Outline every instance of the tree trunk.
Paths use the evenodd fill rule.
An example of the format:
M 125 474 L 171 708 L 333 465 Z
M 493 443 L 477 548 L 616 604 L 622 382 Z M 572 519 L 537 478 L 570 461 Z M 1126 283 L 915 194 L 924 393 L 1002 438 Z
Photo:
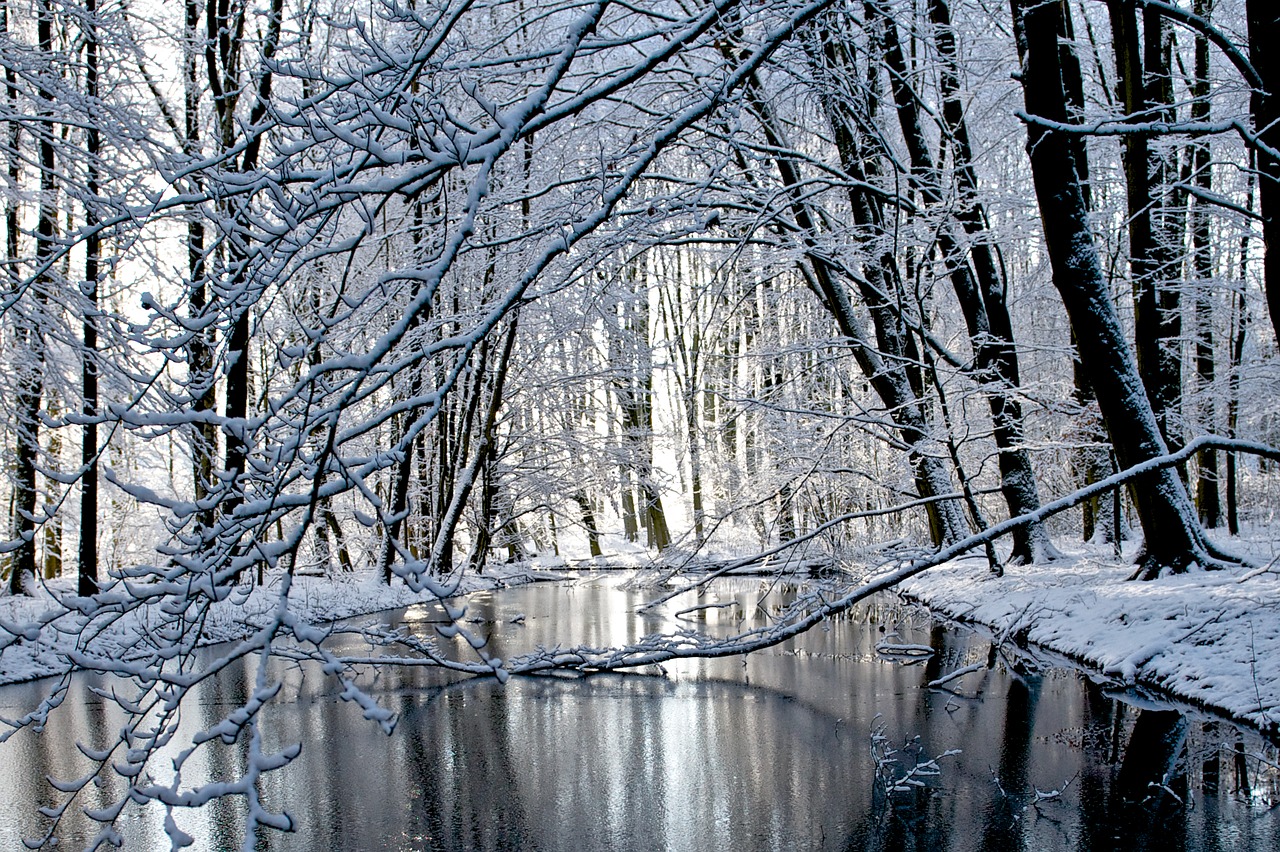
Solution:
M 224 466 L 229 490 L 223 501 L 223 511 L 229 514 L 242 502 L 247 460 L 249 450 L 248 417 L 251 392 L 251 328 L 253 300 L 248 293 L 242 293 L 248 280 L 247 256 L 241 235 L 234 233 L 235 229 L 246 226 L 245 210 L 233 210 L 230 215 L 232 232 L 225 234 L 230 281 L 227 290 L 232 323 L 228 338 L 225 395 L 226 432 Z M 229 0 L 209 0 L 206 11 L 208 47 L 206 51 L 215 108 L 221 132 L 220 140 L 224 153 L 233 150 L 238 132 L 236 106 L 241 90 L 239 59 L 242 50 L 246 8 Z M 266 116 L 273 85 L 273 58 L 279 43 L 282 25 L 283 0 L 271 0 L 261 47 L 262 70 L 258 76 L 249 122 L 249 127 L 256 127 Z M 260 133 L 245 140 L 237 167 L 242 174 L 257 170 L 263 139 Z
M 29 314 L 18 325 L 15 336 L 25 369 L 20 376 L 16 404 L 17 426 L 14 485 L 14 538 L 21 540 L 10 574 L 10 589 L 13 594 L 30 594 L 36 575 L 37 460 L 39 453 L 39 426 L 43 393 L 45 360 L 43 334 L 44 308 L 51 285 L 51 269 L 57 226 L 54 124 L 52 118 L 52 94 L 42 84 L 37 93 L 38 127 L 39 196 L 36 228 L 35 273 Z M 54 15 L 50 0 L 40 0 L 37 6 L 37 38 L 40 54 L 52 56 Z M 52 70 L 51 60 L 46 67 Z
M 596 521 L 595 514 L 590 501 L 584 491 L 578 491 L 573 494 L 573 499 L 578 505 L 583 517 L 583 524 L 588 537 L 590 555 L 594 558 L 602 556 L 602 552 L 599 541 L 599 532 Z
M 1214 401 L 1215 369 L 1215 346 L 1213 322 L 1213 262 L 1209 215 L 1206 202 L 1194 193 L 1191 198 L 1192 270 L 1197 283 L 1194 293 L 1194 333 L 1195 365 L 1199 391 L 1201 427 L 1208 432 L 1215 432 L 1216 408 Z M 1217 528 L 1221 521 L 1219 486 L 1218 453 L 1210 448 L 1197 453 L 1196 503 L 1201 523 L 1208 528 Z M 1209 77 L 1209 43 L 1203 34 L 1197 34 L 1195 41 L 1194 77 L 1191 86 L 1191 117 L 1193 122 L 1207 122 L 1211 119 Z M 1211 152 L 1208 137 L 1192 141 L 1191 152 L 1194 185 L 1206 193 L 1212 192 Z M 1196 0 L 1195 13 L 1208 21 L 1213 12 L 1213 0 Z
M 652 417 L 653 369 L 650 341 L 648 295 L 639 270 L 628 268 L 622 271 L 628 287 L 618 308 L 611 346 L 614 394 L 620 410 L 622 444 L 622 498 L 627 537 L 639 536 L 639 526 L 644 526 L 647 545 L 661 551 L 670 546 L 671 538 L 653 469 L 653 421 Z
M 1265 90 L 1254 90 L 1251 102 L 1254 128 L 1262 145 L 1255 146 L 1259 178 L 1258 185 L 1264 242 L 1263 278 L 1268 307 L 1276 340 L 1280 342 L 1280 159 L 1272 153 L 1280 149 L 1280 49 L 1280 9 L 1274 0 L 1246 0 L 1250 63 L 1261 77 Z
M 1037 123 L 1036 118 L 1064 124 L 1068 119 L 1058 51 L 1063 25 L 1061 6 L 1030 0 L 1010 0 L 1023 68 L 1021 75 L 1028 119 L 1028 151 L 1054 281 L 1079 340 L 1081 362 L 1088 373 L 1121 468 L 1130 468 L 1161 457 L 1168 453 L 1110 295 L 1089 227 L 1069 136 Z M 1202 531 L 1180 476 L 1168 467 L 1144 474 L 1135 481 L 1134 497 L 1145 540 L 1144 554 L 1136 576 L 1151 578 L 1166 569 L 1177 573 L 1197 564 L 1208 568 L 1221 564 Z
M 1072 430 L 1073 440 L 1081 446 L 1073 452 L 1072 462 L 1078 473 L 1082 485 L 1090 485 L 1110 475 L 1113 467 L 1110 449 L 1104 445 L 1107 439 L 1098 414 L 1096 400 L 1086 372 L 1080 363 L 1078 342 L 1073 330 L 1071 335 L 1074 400 L 1081 409 Z M 1062 0 L 1064 36 L 1059 42 L 1059 56 L 1067 115 L 1074 121 L 1083 120 L 1086 105 L 1080 60 L 1075 47 L 1075 32 L 1070 3 Z M 1085 542 L 1100 540 L 1117 544 L 1122 537 L 1121 524 L 1117 521 L 1118 507 L 1122 498 L 1122 491 L 1118 489 L 1111 495 L 1110 506 L 1104 504 L 1105 495 L 1095 496 L 1082 503 L 1082 537 Z M 1087 144 L 1085 135 L 1074 135 L 1068 141 L 1071 146 L 1086 212 L 1092 212 L 1092 192 Z M 1106 76 L 1102 61 L 1098 60 L 1097 69 L 1105 90 Z M 1085 17 L 1085 25 L 1092 41 L 1092 31 Z
M 9 291 L 17 292 L 21 278 L 19 269 L 20 247 L 20 226 L 21 214 L 19 197 L 16 191 L 8 194 L 5 215 L 5 252 L 6 286 Z M 21 185 L 21 159 L 19 155 L 21 124 L 12 118 L 8 123 L 6 159 L 9 184 L 14 191 Z M 10 116 L 18 116 L 18 94 L 16 69 L 12 63 L 5 63 L 6 105 Z M 17 592 L 23 589 L 23 579 L 18 570 L 19 557 L 6 558 L 10 590 Z M 17 512 L 18 492 L 21 481 L 15 480 L 15 491 L 11 495 L 13 534 L 21 535 L 21 520 Z M 0 37 L 10 38 L 9 17 L 9 5 L 7 0 L 0 0 Z M 14 329 L 15 342 L 20 344 L 29 332 L 24 322 Z M 20 448 L 22 423 L 16 423 L 18 443 Z
M 951 478 L 942 459 L 925 451 L 931 432 L 922 399 L 923 385 L 918 354 L 903 322 L 885 295 L 896 290 L 897 261 L 887 252 L 865 266 L 862 294 L 871 316 L 876 338 L 874 344 L 856 313 L 838 270 L 817 249 L 818 227 L 807 206 L 798 166 L 793 160 L 781 155 L 773 157 L 785 190 L 806 260 L 801 272 L 850 345 L 856 363 L 880 399 L 907 446 L 918 492 L 924 498 L 940 497 L 953 491 Z M 865 182 L 863 159 L 848 111 L 832 97 L 824 97 L 824 109 L 834 133 L 842 168 L 857 182 Z M 968 526 L 956 500 L 930 502 L 926 509 L 931 538 L 935 545 L 955 542 L 967 534 Z M 778 152 L 790 149 L 773 117 L 759 80 L 753 77 L 744 88 L 750 105 L 760 121 L 767 142 Z M 851 183 L 849 190 L 855 225 L 876 235 L 883 233 L 881 213 L 874 198 Z M 851 68 L 852 58 L 831 54 L 843 48 L 825 39 L 823 54 L 810 57 L 820 67 L 830 64 Z
M 50 579 L 61 576 L 63 568 L 63 526 L 61 514 L 54 514 L 45 520 L 42 526 L 43 538 L 43 550 L 42 554 L 43 578 Z M 61 471 L 62 441 L 60 432 L 53 428 L 49 434 L 46 456 L 46 469 L 56 478 Z M 60 412 L 51 407 L 48 414 L 52 417 L 58 417 Z
M 20 276 L 18 270 L 20 227 L 20 204 L 17 194 L 13 192 L 7 200 L 5 216 L 6 264 L 9 288 L 16 291 Z M 15 190 L 20 186 L 21 174 L 21 159 L 19 155 L 19 148 L 21 141 L 21 124 L 15 120 L 9 120 L 8 125 L 6 158 L 9 184 Z M 18 116 L 18 96 L 16 68 L 13 63 L 5 63 L 6 105 L 11 116 Z M 0 0 L 0 37 L 10 38 L 8 0 Z
M 1249 324 L 1249 312 L 1244 290 L 1248 277 L 1250 236 L 1247 232 L 1240 237 L 1240 285 L 1233 297 L 1232 338 L 1230 343 L 1227 409 L 1227 438 L 1237 438 L 1240 396 L 1240 372 Z M 1239 535 L 1237 472 L 1237 454 L 1233 451 L 1226 454 L 1226 496 L 1228 528 L 1231 535 Z M 1254 207 L 1254 192 L 1256 169 L 1250 169 L 1246 204 L 1248 212 L 1252 214 Z M 1256 164 L 1252 157 L 1250 166 Z
M 188 372 L 187 387 L 197 422 L 193 430 L 191 451 L 193 494 L 197 503 L 205 502 L 210 497 L 218 442 L 217 430 L 210 417 L 216 406 L 213 370 L 213 346 L 207 322 L 208 290 L 206 279 L 205 228 L 201 211 L 194 204 L 187 210 L 186 240 L 189 296 L 188 311 L 192 326 L 187 351 Z M 184 101 L 184 153 L 191 158 L 200 156 L 201 120 L 200 115 L 199 34 L 200 4 L 195 0 L 184 0 L 185 20 L 183 53 Z M 195 539 L 203 538 L 214 525 L 214 510 L 207 506 L 196 513 Z
M 1138 368 L 1165 444 L 1176 450 L 1181 444 L 1176 412 L 1181 396 L 1180 356 L 1181 334 L 1177 291 L 1168 280 L 1175 275 L 1178 253 L 1173 250 L 1171 228 L 1167 212 L 1168 164 L 1144 132 L 1124 135 L 1124 164 L 1128 201 L 1130 265 L 1134 290 L 1134 335 Z M 1130 0 L 1108 0 L 1116 58 L 1118 100 L 1132 121 L 1168 120 L 1172 93 L 1166 39 L 1168 25 L 1162 15 L 1147 9 L 1140 34 L 1135 6 Z
M 964 207 L 960 212 L 964 232 L 972 242 L 973 269 L 969 265 L 962 239 L 949 220 L 952 214 L 945 210 L 940 174 L 930 153 L 920 117 L 918 96 L 910 84 L 906 59 L 893 21 L 884 17 L 885 54 L 899 120 L 912 164 L 912 180 L 924 201 L 944 218 L 937 228 L 938 245 L 965 321 L 975 358 L 976 380 L 981 384 L 991 414 L 1003 495 L 1011 518 L 1033 512 L 1041 507 L 1032 462 L 1023 445 L 1023 415 L 1016 395 L 1019 384 L 1017 354 L 1005 298 L 1005 286 L 990 247 L 992 242 L 977 193 L 977 182 L 963 106 L 960 100 L 955 38 L 945 0 L 932 0 L 930 10 L 937 29 L 937 47 L 943 59 L 941 81 L 944 100 L 944 120 L 953 145 L 953 156 Z M 1056 553 L 1042 523 L 1031 523 L 1014 530 L 1011 564 L 1027 564 Z
M 82 410 L 85 420 L 82 432 L 80 529 L 78 555 L 78 593 L 84 597 L 97 593 L 99 577 L 97 553 L 98 527 L 98 372 L 97 353 L 98 289 L 101 243 L 97 229 L 98 219 L 95 207 L 99 186 L 100 134 L 94 117 L 87 122 L 87 149 L 88 157 L 86 186 L 88 198 L 85 208 L 86 241 L 84 278 L 82 288 L 85 304 L 83 328 Z M 99 94 L 98 74 L 99 70 L 98 13 L 97 0 L 86 0 L 85 88 L 90 107 L 96 104 Z
M 497 506 L 501 486 L 497 470 L 498 452 L 497 418 L 504 399 L 508 371 L 518 332 L 518 315 L 512 318 L 496 371 L 492 375 L 487 413 L 482 429 L 480 448 L 476 451 L 483 454 L 481 465 L 483 476 L 479 528 L 471 566 L 478 572 L 483 570 L 497 517 Z M 519 542 L 511 518 L 513 513 L 509 511 L 500 532 L 509 548 Z

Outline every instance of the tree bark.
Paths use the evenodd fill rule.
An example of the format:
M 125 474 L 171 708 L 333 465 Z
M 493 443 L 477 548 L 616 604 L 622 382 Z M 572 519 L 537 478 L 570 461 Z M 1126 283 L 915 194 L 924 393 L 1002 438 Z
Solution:
M 1266 298 L 1276 340 L 1280 341 L 1280 158 L 1273 153 L 1280 150 L 1280 48 L 1280 8 L 1274 0 L 1246 0 L 1250 63 L 1262 79 L 1264 89 L 1255 89 L 1251 100 L 1254 128 L 1262 145 L 1255 146 L 1259 176 L 1258 187 L 1264 242 L 1263 278 Z
M 1248 279 L 1250 236 L 1247 232 L 1240 237 L 1240 285 L 1233 297 L 1232 334 L 1230 345 L 1227 407 L 1227 438 L 1237 438 L 1240 396 L 1240 373 L 1250 320 L 1244 288 Z M 1226 454 L 1226 500 L 1228 528 L 1231 535 L 1239 535 L 1237 472 L 1237 454 L 1232 450 Z M 1256 168 L 1252 168 L 1247 186 L 1246 207 L 1249 214 L 1254 212 L 1254 195 Z M 1251 160 L 1250 166 L 1256 165 L 1256 154 Z
M 1123 156 L 1128 201 L 1129 251 L 1134 293 L 1134 337 L 1138 368 L 1166 445 L 1174 449 L 1181 445 L 1176 412 L 1181 396 L 1180 354 L 1181 334 L 1177 291 L 1168 281 L 1175 273 L 1179 253 L 1172 249 L 1166 199 L 1169 167 L 1146 133 L 1134 132 L 1123 136 Z M 1153 10 L 1146 10 L 1141 33 L 1133 0 L 1108 0 L 1116 60 L 1118 100 L 1131 121 L 1168 120 L 1172 93 L 1165 40 L 1167 22 Z
M 225 234 L 230 278 L 227 292 L 232 323 L 228 338 L 225 395 L 226 432 L 224 465 L 230 489 L 223 501 L 223 512 L 231 513 L 242 500 L 249 442 L 247 418 L 251 393 L 251 318 L 254 300 L 248 292 L 241 292 L 248 280 L 247 259 L 240 234 Z M 241 91 L 240 60 L 247 9 L 244 5 L 227 0 L 209 0 L 206 11 L 208 44 L 206 55 L 223 153 L 233 150 L 237 132 L 236 106 Z M 266 116 L 273 85 L 273 58 L 280 41 L 284 0 L 271 0 L 261 51 L 263 70 L 259 76 L 249 117 L 249 127 L 256 128 Z M 236 167 L 243 174 L 257 169 L 263 141 L 260 132 L 246 139 Z M 245 225 L 245 212 L 237 210 L 232 213 L 233 229 Z
M 86 241 L 84 279 L 82 286 L 85 308 L 83 325 L 82 410 L 85 420 L 82 432 L 80 529 L 78 555 L 78 593 L 84 597 L 97 593 L 99 580 L 97 550 L 98 532 L 98 361 L 98 289 L 101 243 L 97 229 L 98 219 L 95 207 L 99 186 L 100 134 L 94 117 L 87 122 L 87 149 L 88 157 L 86 186 L 88 198 L 85 208 Z M 90 110 L 95 108 L 99 95 L 98 0 L 86 0 L 85 88 Z
M 1206 431 L 1215 432 L 1216 407 L 1213 396 L 1216 372 L 1212 290 L 1213 264 L 1209 213 L 1202 197 L 1192 194 L 1191 203 L 1192 270 L 1196 281 L 1193 303 L 1195 364 L 1199 392 L 1201 425 Z M 1221 523 L 1218 454 L 1215 450 L 1207 449 L 1197 454 L 1196 503 L 1201 523 L 1208 528 L 1217 528 Z M 1194 75 L 1191 85 L 1191 117 L 1193 122 L 1207 122 L 1211 119 L 1209 72 L 1209 42 L 1203 34 L 1197 34 L 1195 40 Z M 1195 186 L 1207 194 L 1213 189 L 1210 142 L 1206 138 L 1193 140 L 1191 145 L 1192 179 Z M 1194 13 L 1207 20 L 1211 19 L 1214 0 L 1196 0 Z
M 1068 120 L 1058 49 L 1063 26 L 1061 6 L 1032 0 L 1010 0 L 1022 66 L 1021 78 L 1028 117 L 1028 151 L 1054 281 L 1079 340 L 1081 361 L 1089 376 L 1121 468 L 1130 468 L 1164 456 L 1168 452 L 1110 295 L 1089 227 L 1069 137 L 1037 122 L 1036 118 L 1062 123 Z M 1144 554 L 1135 577 L 1152 578 L 1165 569 L 1178 573 L 1196 565 L 1213 568 L 1221 564 L 1220 554 L 1214 553 L 1200 526 L 1181 478 L 1175 470 L 1164 468 L 1138 477 L 1133 493 L 1145 540 Z
M 16 330 L 17 345 L 24 354 L 24 369 L 20 377 L 16 402 L 17 430 L 15 446 L 14 503 L 14 538 L 21 540 L 10 572 L 10 591 L 14 594 L 30 594 L 36 575 L 37 462 L 39 454 L 39 428 L 44 382 L 45 359 L 43 334 L 44 310 L 52 280 L 52 264 L 57 225 L 54 122 L 52 116 L 52 94 L 40 83 L 37 93 L 38 129 L 39 195 L 36 229 L 35 270 L 31 292 L 30 313 Z M 46 57 L 52 57 L 54 12 L 50 0 L 40 0 L 37 6 L 37 39 L 39 52 Z M 51 71 L 54 65 L 50 58 L 47 68 Z
M 511 359 L 518 333 L 518 313 L 511 320 L 498 364 L 489 383 L 489 402 L 481 434 L 481 444 L 477 452 L 483 454 L 481 465 L 483 476 L 479 527 L 476 546 L 472 561 L 473 570 L 481 572 L 486 561 L 492 538 L 492 532 L 497 519 L 497 505 L 501 485 L 497 471 L 498 451 L 498 415 L 504 400 L 506 383 Z M 510 547 L 519 540 L 514 537 L 514 522 L 508 519 L 500 529 L 509 534 L 507 542 Z
M 805 278 L 850 345 L 855 361 L 881 401 L 909 449 L 909 458 L 921 498 L 939 497 L 952 491 L 951 479 L 942 459 L 925 451 L 931 432 L 922 399 L 923 385 L 918 354 L 900 316 L 885 296 L 896 288 L 897 261 L 891 254 L 883 253 L 864 267 L 864 285 L 861 294 L 870 314 L 875 332 L 874 343 L 855 311 L 839 271 L 817 249 L 818 227 L 804 200 L 801 177 L 796 163 L 780 154 L 774 158 L 805 255 Z M 854 179 L 849 189 L 854 224 L 870 234 L 868 242 L 883 234 L 882 215 L 874 199 L 853 184 L 865 182 L 863 157 L 846 110 L 832 97 L 823 97 L 824 111 L 833 130 L 842 169 Z M 957 501 L 943 500 L 929 504 L 926 510 L 931 538 L 936 546 L 958 540 L 969 530 Z M 753 76 L 744 89 L 750 106 L 759 119 L 767 142 L 778 152 L 789 148 L 773 117 L 759 80 Z M 852 59 L 831 54 L 843 47 L 824 39 L 822 55 L 810 57 L 821 67 L 831 62 L 850 68 Z
M 1005 299 L 1005 286 L 991 249 L 992 242 L 977 189 L 977 180 L 964 110 L 960 99 L 955 37 L 946 0 L 931 0 L 930 11 L 936 27 L 936 44 L 943 61 L 941 71 L 944 122 L 951 141 L 962 206 L 957 215 L 971 244 L 972 269 L 963 240 L 950 221 L 952 213 L 945 208 L 941 177 L 929 151 L 920 116 L 919 99 L 910 82 L 906 60 L 894 21 L 884 17 L 885 55 L 900 124 L 912 163 L 912 180 L 925 203 L 944 216 L 937 229 L 938 246 L 967 326 L 975 361 L 975 372 L 990 409 L 1002 490 L 1010 518 L 1036 511 L 1040 504 L 1033 464 L 1023 442 L 1023 417 L 1017 394 L 1020 383 L 1016 347 Z M 1031 523 L 1014 530 L 1010 563 L 1027 564 L 1056 553 L 1042 523 Z
M 17 192 L 21 178 L 21 160 L 19 153 L 21 138 L 21 125 L 16 119 L 18 112 L 17 71 L 12 63 L 5 63 L 5 71 L 7 108 L 13 119 L 9 119 L 7 131 L 7 174 L 11 191 L 8 195 L 5 214 L 5 252 L 7 276 L 6 289 L 17 293 L 21 280 L 19 269 L 21 208 Z M 7 559 L 9 589 L 15 593 L 23 590 L 24 579 L 19 573 L 20 554 Z M 15 537 L 21 535 L 21 519 L 17 513 L 19 488 L 23 483 L 15 478 L 15 492 L 11 495 L 13 509 L 12 530 Z M 0 36 L 10 37 L 8 0 L 0 0 Z M 21 344 L 24 336 L 30 333 L 24 322 L 14 329 L 15 342 Z M 17 426 L 17 447 L 21 446 L 21 422 Z M 15 468 L 15 475 L 21 471 Z
M 9 281 L 7 283 L 10 288 L 16 290 L 19 278 L 17 263 L 19 257 L 20 219 L 20 203 L 15 192 L 9 196 L 5 214 L 5 246 Z M 19 155 L 19 148 L 21 141 L 21 123 L 11 119 L 8 123 L 6 159 L 9 184 L 15 191 L 20 186 L 21 174 L 21 159 Z M 18 116 L 18 94 L 16 69 L 12 63 L 5 63 L 5 83 L 7 107 L 11 116 Z M 10 38 L 9 13 L 9 0 L 0 0 L 0 36 Z

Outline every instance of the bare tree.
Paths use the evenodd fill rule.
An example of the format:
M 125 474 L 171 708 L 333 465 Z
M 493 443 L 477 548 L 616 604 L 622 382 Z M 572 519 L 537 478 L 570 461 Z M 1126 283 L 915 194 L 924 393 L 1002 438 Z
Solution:
M 1248 58 L 1254 72 L 1253 78 L 1247 80 L 1253 88 L 1252 98 L 1253 128 L 1256 135 L 1257 165 L 1259 173 L 1258 190 L 1265 248 L 1263 266 L 1266 297 L 1276 339 L 1280 341 L 1280 58 L 1275 55 L 1275 46 L 1280 38 L 1280 17 L 1274 4 L 1264 0 L 1246 0 L 1246 11 L 1248 30 Z
M 1195 369 L 1200 393 L 1200 407 L 1203 426 L 1212 431 L 1215 426 L 1216 408 L 1213 394 L 1216 374 L 1213 299 L 1214 262 L 1211 233 L 1211 216 L 1206 199 L 1212 196 L 1213 182 L 1211 150 L 1209 140 L 1194 140 L 1191 146 L 1192 182 L 1200 192 L 1190 194 L 1191 216 L 1191 271 L 1198 285 L 1193 304 Z M 1220 526 L 1220 506 L 1218 452 L 1208 449 L 1197 456 L 1196 504 L 1201 522 L 1209 529 Z M 1191 120 L 1208 124 L 1211 118 L 1210 87 L 1210 45 L 1203 33 L 1197 33 L 1194 42 L 1194 65 L 1191 89 Z M 1206 20 L 1211 20 L 1214 0 L 1197 0 L 1194 13 Z
M 1067 124 L 1068 118 L 1058 46 L 1065 30 L 1061 7 L 1055 3 L 1039 3 L 1034 0 L 1010 0 L 1023 66 L 1021 75 L 1025 98 L 1029 153 L 1055 285 L 1061 295 L 1079 343 L 1081 361 L 1088 370 L 1119 464 L 1126 469 L 1169 454 L 1110 296 L 1091 233 L 1068 135 L 1054 128 Z M 1181 572 L 1194 565 L 1213 567 L 1227 557 L 1206 539 L 1184 486 L 1176 471 L 1165 468 L 1144 475 L 1133 492 L 1146 543 L 1137 575 L 1150 579 L 1165 570 Z
M 995 251 L 980 196 L 967 124 L 958 94 L 960 87 L 955 59 L 955 35 L 945 0 L 934 0 L 930 8 L 937 29 L 935 39 L 942 62 L 940 83 L 943 96 L 944 130 L 949 139 L 962 208 L 954 214 L 946 209 L 940 167 L 931 154 L 919 106 L 922 96 L 914 89 L 896 24 L 875 2 L 866 7 L 883 21 L 885 57 L 900 126 L 911 161 L 910 178 L 925 204 L 943 217 L 936 228 L 938 248 L 966 324 L 974 354 L 974 378 L 981 383 L 991 414 L 1001 476 L 1001 488 L 1011 517 L 1035 511 L 1040 505 L 1034 469 L 1023 442 L 1023 417 L 1017 394 L 1020 383 L 1016 347 L 1005 297 L 1006 286 L 995 258 Z M 1032 524 L 1015 531 L 1010 561 L 1018 565 L 1052 557 L 1056 553 L 1042 525 Z M 959 220 L 959 229 L 951 221 L 953 217 Z
M 14 516 L 14 538 L 20 541 L 10 573 L 10 591 L 15 594 L 27 594 L 36 575 L 36 538 L 38 506 L 37 465 L 40 452 L 39 439 L 45 368 L 44 315 L 55 272 L 55 243 L 58 227 L 54 108 L 51 82 L 47 76 L 53 73 L 54 8 L 50 0 L 39 0 L 37 7 L 37 56 L 41 66 L 37 71 L 39 82 L 35 97 L 38 121 L 35 125 L 39 189 L 33 272 L 27 294 L 27 315 L 17 330 L 18 347 L 24 354 L 16 404 L 17 423 Z

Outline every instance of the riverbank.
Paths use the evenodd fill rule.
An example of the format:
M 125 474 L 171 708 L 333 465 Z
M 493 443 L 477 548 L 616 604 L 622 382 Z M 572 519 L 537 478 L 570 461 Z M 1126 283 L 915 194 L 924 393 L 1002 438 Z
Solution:
M 1007 568 L 1003 576 L 993 576 L 982 558 L 968 558 L 941 565 L 901 584 L 899 592 L 941 615 L 987 627 L 999 637 L 1032 643 L 1069 657 L 1121 683 L 1152 686 L 1197 705 L 1214 708 L 1274 736 L 1280 733 L 1280 566 L 1271 542 L 1223 542 L 1236 552 L 1245 552 L 1260 567 L 1208 572 L 1200 571 L 1143 582 L 1127 580 L 1132 572 L 1130 549 L 1121 560 L 1103 548 L 1080 547 L 1052 563 Z
M 33 634 L 27 625 L 49 622 L 49 614 L 67 612 L 58 599 L 75 595 L 75 578 L 65 577 L 42 581 L 35 597 L 0 596 L 0 686 L 61 674 L 68 668 L 68 653 L 76 648 L 77 633 L 48 626 Z M 317 625 L 438 600 L 430 591 L 415 592 L 399 581 L 387 586 L 376 569 L 329 576 L 295 576 L 289 595 L 291 612 L 303 623 Z M 279 578 L 262 586 L 242 586 L 228 599 L 211 606 L 201 628 L 201 645 L 240 639 L 268 620 L 279 605 Z M 559 559 L 538 559 L 532 563 L 492 564 L 483 575 L 466 575 L 457 581 L 455 594 L 462 595 L 560 577 L 565 564 Z M 154 631 L 155 614 L 143 610 L 113 622 L 94 637 L 95 654 L 127 658 L 132 648 Z
M 899 593 L 945 617 L 985 626 L 999 639 L 1036 645 L 1069 658 L 1120 683 L 1149 685 L 1193 704 L 1214 708 L 1275 736 L 1280 735 L 1280 564 L 1276 558 L 1276 543 L 1259 536 L 1250 541 L 1223 542 L 1263 567 L 1183 574 L 1145 582 L 1130 581 L 1132 548 L 1119 560 L 1107 549 L 1080 545 L 1050 564 L 1009 567 L 1001 578 L 993 575 L 982 558 L 970 557 L 937 566 L 899 585 Z M 0 597 L 0 640 L 0 670 L 0 685 L 55 675 L 67 670 L 67 653 L 75 648 L 77 634 L 48 627 L 13 641 L 49 611 L 62 611 L 55 598 L 74 593 L 71 578 L 46 581 L 35 598 Z M 375 571 L 327 577 L 296 577 L 290 593 L 290 610 L 302 621 L 316 625 L 436 600 L 430 592 L 415 593 L 401 583 L 385 586 Z M 266 620 L 279 603 L 278 587 L 270 582 L 264 587 L 245 586 L 230 599 L 212 607 L 202 629 L 202 644 L 240 639 Z M 531 565 L 494 565 L 486 575 L 465 577 L 457 586 L 457 595 L 563 577 L 568 566 L 562 560 L 537 560 Z M 126 655 L 151 630 L 146 613 L 117 621 L 95 639 L 95 653 Z M 643 568 L 648 560 L 629 553 L 614 568 Z

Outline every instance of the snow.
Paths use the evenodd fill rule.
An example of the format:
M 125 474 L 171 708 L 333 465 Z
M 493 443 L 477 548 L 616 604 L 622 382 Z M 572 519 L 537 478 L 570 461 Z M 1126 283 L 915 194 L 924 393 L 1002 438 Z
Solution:
M 1280 732 L 1280 563 L 1259 552 L 1260 546 L 1232 540 L 1230 548 L 1253 552 L 1262 567 L 1192 572 L 1145 581 L 1131 581 L 1132 565 L 1101 549 L 1084 546 L 1067 550 L 1058 562 L 1008 568 L 1000 578 L 990 572 L 984 558 L 957 559 L 910 578 L 898 588 L 904 595 L 954 619 L 987 626 L 999 639 L 1033 643 L 1073 659 L 1120 684 L 1153 686 L 1196 705 L 1215 708 L 1272 734 Z M 1131 546 L 1125 553 L 1129 561 L 1135 555 Z
M 58 601 L 75 597 L 75 577 L 66 577 L 40 582 L 35 597 L 0 597 L 0 639 L 22 637 L 0 649 L 0 684 L 8 684 L 66 673 L 69 657 L 77 654 L 75 633 L 33 625 L 47 623 L 46 614 L 65 610 Z M 323 626 L 338 620 L 438 600 L 429 590 L 415 592 L 399 580 L 390 586 L 383 583 L 377 570 L 328 577 L 294 576 L 288 596 L 291 624 Z M 201 645 L 243 639 L 274 619 L 280 607 L 279 576 L 260 587 L 247 584 L 211 607 L 210 615 L 200 634 Z M 128 617 L 116 620 L 94 640 L 94 656 L 113 656 L 124 663 L 132 657 L 131 650 L 153 633 L 150 625 L 161 620 L 146 607 Z M 541 560 L 519 565 L 492 564 L 484 576 L 466 575 L 458 585 L 456 595 L 561 576 L 554 571 L 564 564 L 558 560 Z

